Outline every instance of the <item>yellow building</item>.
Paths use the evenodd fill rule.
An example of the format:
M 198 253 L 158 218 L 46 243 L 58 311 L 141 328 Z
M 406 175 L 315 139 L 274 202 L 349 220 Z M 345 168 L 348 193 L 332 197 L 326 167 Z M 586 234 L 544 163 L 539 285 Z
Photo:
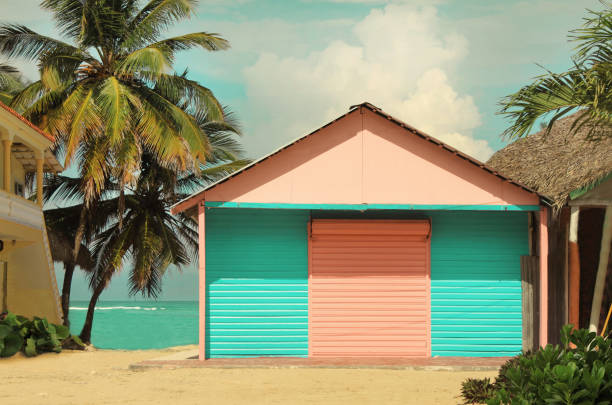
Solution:
M 30 317 L 35 315 L 47 318 L 50 322 L 61 323 L 62 315 L 58 291 L 42 209 L 42 184 L 43 172 L 58 172 L 63 169 L 50 150 L 54 141 L 52 137 L 42 131 L 13 110 L 0 102 L 0 312 L 9 311 Z M 25 182 L 31 173 L 37 184 L 37 203 L 24 199 Z

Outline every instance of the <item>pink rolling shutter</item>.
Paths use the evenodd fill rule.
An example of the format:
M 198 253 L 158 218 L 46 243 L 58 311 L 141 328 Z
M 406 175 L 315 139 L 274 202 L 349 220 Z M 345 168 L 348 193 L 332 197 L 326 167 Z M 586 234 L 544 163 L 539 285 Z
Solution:
M 430 223 L 425 220 L 331 220 L 313 220 L 310 243 L 309 352 L 311 357 L 336 356 L 356 357 L 365 356 L 430 356 L 430 310 L 429 245 Z

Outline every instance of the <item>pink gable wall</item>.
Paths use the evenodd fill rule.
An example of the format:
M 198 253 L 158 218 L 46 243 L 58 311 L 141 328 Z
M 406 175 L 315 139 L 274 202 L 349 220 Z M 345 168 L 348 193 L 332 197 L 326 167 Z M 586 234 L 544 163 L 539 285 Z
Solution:
M 392 123 L 367 109 L 363 108 L 348 115 L 316 133 L 253 167 L 206 192 L 205 197 L 206 201 L 220 201 L 266 203 L 368 204 L 533 205 L 539 205 L 538 197 L 489 173 Z

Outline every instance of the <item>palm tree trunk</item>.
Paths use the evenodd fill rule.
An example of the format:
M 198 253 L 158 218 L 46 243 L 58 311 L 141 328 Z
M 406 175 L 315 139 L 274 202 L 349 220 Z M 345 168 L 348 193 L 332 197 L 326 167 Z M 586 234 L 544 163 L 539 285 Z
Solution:
M 85 231 L 85 224 L 87 209 L 86 205 L 83 203 L 80 214 L 78 227 L 75 236 L 74 245 L 72 255 L 72 267 L 69 271 L 69 267 L 65 265 L 65 273 L 62 290 L 62 308 L 64 316 L 64 325 L 69 326 L 69 321 L 68 317 L 69 311 L 69 305 L 71 288 L 72 278 L 74 270 L 74 264 L 78 262 L 78 256 Z
M 86 344 L 91 344 L 91 333 L 93 325 L 93 319 L 96 305 L 99 298 L 101 294 L 104 290 L 108 283 L 105 277 L 104 279 L 100 280 L 94 290 L 91 298 L 89 304 L 85 321 L 81 332 L 79 338 Z
M 79 224 L 75 236 L 73 251 L 73 263 L 78 263 L 78 256 L 83 238 L 85 233 L 86 217 L 87 209 L 86 203 L 84 203 L 81 209 L 79 220 Z
M 65 272 L 63 281 L 61 302 L 64 318 L 64 325 L 70 327 L 69 316 L 69 305 L 70 301 L 71 285 L 75 267 L 74 263 L 64 263 Z

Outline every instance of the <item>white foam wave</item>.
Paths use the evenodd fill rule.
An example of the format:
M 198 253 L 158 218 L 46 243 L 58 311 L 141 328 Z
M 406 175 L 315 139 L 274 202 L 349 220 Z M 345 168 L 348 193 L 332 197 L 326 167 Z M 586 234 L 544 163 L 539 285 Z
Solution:
M 167 309 L 164 307 L 151 307 L 131 306 L 96 306 L 95 310 L 141 310 L 150 311 L 163 310 Z M 85 311 L 89 308 L 85 307 L 78 307 L 70 307 L 70 310 L 81 311 Z

